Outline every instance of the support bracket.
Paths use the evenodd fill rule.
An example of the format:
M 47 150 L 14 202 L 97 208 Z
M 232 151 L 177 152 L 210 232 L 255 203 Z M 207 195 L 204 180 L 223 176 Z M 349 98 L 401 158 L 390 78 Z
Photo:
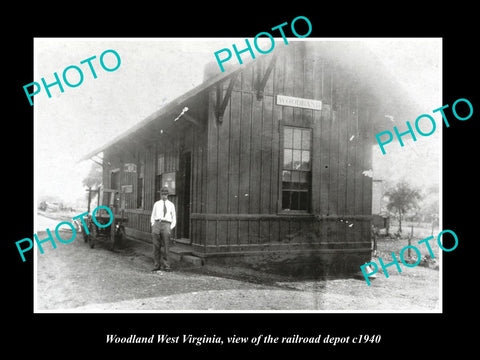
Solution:
M 108 162 L 104 162 L 104 159 L 101 158 L 97 155 L 93 155 L 99 157 L 100 160 L 95 160 L 93 157 L 93 156 L 88 159 L 90 160 L 98 165 L 99 165 L 103 168 L 106 168 L 111 167 L 111 163 L 107 161 Z
M 261 67 L 259 70 L 257 78 L 257 100 L 263 100 L 265 86 L 275 65 L 276 59 L 276 55 L 273 55 L 273 56 L 264 74 L 263 73 L 263 78 L 261 78 Z
M 222 84 L 217 82 L 216 89 L 216 106 L 215 112 L 216 118 L 219 123 L 222 123 L 225 110 L 229 100 L 230 100 L 232 90 L 233 90 L 234 83 L 239 73 L 237 72 L 232 75 L 226 91 L 222 100 Z

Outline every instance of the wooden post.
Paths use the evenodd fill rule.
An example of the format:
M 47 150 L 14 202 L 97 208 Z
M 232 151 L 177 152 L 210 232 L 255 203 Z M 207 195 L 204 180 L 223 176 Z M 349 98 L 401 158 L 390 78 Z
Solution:
M 408 245 L 411 246 L 411 240 L 413 236 L 413 225 L 411 225 L 411 232 L 409 237 L 408 238 Z M 407 254 L 409 259 L 411 256 L 411 249 L 409 246 Z
M 113 191 L 108 194 L 110 194 L 109 203 L 109 207 L 112 211 L 113 216 L 112 223 L 110 226 L 111 244 L 111 249 L 114 250 L 115 242 L 115 229 L 116 231 L 115 224 L 115 205 L 114 207 L 115 201 L 115 191 Z
M 90 186 L 87 191 L 88 191 L 88 214 L 90 213 L 90 209 L 91 195 L 92 191 Z
M 97 190 L 97 207 L 101 205 L 100 202 L 100 187 L 98 187 Z

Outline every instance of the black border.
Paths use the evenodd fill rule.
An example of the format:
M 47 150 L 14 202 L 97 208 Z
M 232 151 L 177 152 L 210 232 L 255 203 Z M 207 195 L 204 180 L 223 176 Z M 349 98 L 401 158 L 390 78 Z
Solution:
M 384 10 L 360 4 L 355 8 L 345 3 L 338 9 L 329 9 L 323 4 L 305 4 L 299 10 L 281 3 L 268 5 L 266 13 L 261 13 L 257 7 L 241 4 L 204 5 L 197 11 L 187 4 L 181 9 L 169 9 L 159 5 L 153 11 L 150 5 L 139 5 L 123 13 L 121 9 L 112 6 L 103 14 L 95 7 L 86 6 L 89 11 L 58 16 L 46 9 L 40 12 L 18 13 L 16 27 L 4 32 L 12 37 L 7 41 L 8 49 L 15 51 L 7 57 L 8 70 L 5 107 L 11 109 L 5 119 L 5 132 L 13 141 L 4 141 L 6 159 L 4 191 L 8 196 L 5 202 L 7 235 L 2 244 L 7 278 L 6 305 L 4 309 L 8 316 L 6 345 L 13 350 L 23 351 L 27 348 L 52 356 L 66 354 L 60 349 L 71 348 L 73 354 L 109 354 L 132 352 L 137 355 L 152 351 L 159 354 L 166 350 L 177 355 L 183 352 L 224 352 L 232 349 L 239 353 L 244 350 L 269 353 L 273 350 L 296 354 L 298 350 L 307 350 L 318 356 L 334 351 L 337 355 L 343 350 L 380 356 L 434 354 L 453 349 L 465 349 L 473 344 L 466 340 L 475 329 L 468 329 L 469 320 L 474 313 L 475 285 L 473 266 L 476 257 L 474 250 L 477 240 L 471 233 L 476 224 L 476 206 L 475 138 L 480 108 L 474 82 L 478 79 L 475 33 L 474 9 L 460 4 L 448 10 L 428 8 L 424 12 L 403 3 L 385 6 Z M 312 37 L 443 37 L 444 95 L 442 105 L 451 104 L 459 98 L 468 98 L 474 106 L 474 117 L 464 122 L 453 120 L 449 129 L 444 128 L 443 197 L 443 228 L 454 230 L 459 238 L 459 247 L 451 253 L 444 253 L 443 314 L 126 314 L 33 314 L 33 256 L 21 264 L 14 242 L 31 234 L 33 225 L 33 109 L 26 101 L 22 86 L 33 81 L 33 37 L 251 37 L 300 15 L 308 17 L 313 25 Z M 285 336 L 296 333 L 305 336 L 329 333 L 333 335 L 381 334 L 381 344 L 335 347 L 294 345 L 234 346 L 159 346 L 105 345 L 105 335 L 109 333 L 147 335 L 161 333 L 180 335 L 184 333 L 252 336 L 269 333 L 273 336 Z

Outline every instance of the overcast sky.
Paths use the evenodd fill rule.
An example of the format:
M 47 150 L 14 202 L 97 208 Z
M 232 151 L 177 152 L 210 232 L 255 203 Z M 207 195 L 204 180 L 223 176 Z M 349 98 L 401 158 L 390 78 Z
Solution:
M 118 39 L 36 38 L 35 43 L 35 72 L 33 81 L 39 82 L 43 76 L 48 84 L 54 81 L 53 73 L 57 72 L 60 77 L 64 69 L 71 64 L 82 68 L 84 75 L 83 84 L 74 88 L 65 86 L 62 94 L 56 86 L 51 88 L 52 98 L 48 98 L 44 90 L 34 98 L 35 130 L 35 188 L 37 197 L 44 195 L 57 195 L 65 201 L 70 202 L 84 196 L 84 190 L 81 184 L 91 165 L 91 161 L 76 162 L 85 154 L 97 148 L 154 112 L 165 102 L 173 99 L 201 83 L 205 64 L 215 60 L 213 52 L 245 39 L 186 39 L 180 38 L 158 39 Z M 431 111 L 441 106 L 441 39 L 388 39 L 364 39 L 366 45 L 380 58 L 427 113 L 433 115 Z M 382 156 L 378 147 L 374 147 L 375 176 L 388 180 L 405 177 L 418 186 L 424 187 L 437 183 L 439 178 L 441 126 L 437 126 L 437 132 L 429 137 L 420 137 L 417 142 L 402 148 L 392 145 L 387 155 Z M 107 49 L 114 49 L 121 56 L 121 65 L 116 71 L 106 72 L 100 67 L 99 60 L 100 54 Z M 80 65 L 80 61 L 97 55 L 92 62 L 98 77 L 94 80 L 87 65 Z M 76 79 L 71 71 L 72 83 Z

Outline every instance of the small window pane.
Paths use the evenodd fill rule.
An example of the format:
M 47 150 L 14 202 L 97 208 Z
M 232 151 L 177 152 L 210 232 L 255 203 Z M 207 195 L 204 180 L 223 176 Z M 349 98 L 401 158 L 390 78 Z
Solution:
M 309 173 L 301 171 L 303 172 L 298 172 L 299 176 L 299 182 L 303 184 L 303 183 L 307 183 L 309 182 L 308 178 L 308 174 Z
M 301 164 L 301 150 L 293 150 L 293 169 L 296 170 L 300 168 Z
M 283 168 L 286 169 L 292 169 L 292 150 L 288 149 L 285 149 L 284 152 L 284 163 Z
M 301 155 L 302 157 L 302 159 L 300 169 L 303 170 L 310 170 L 310 151 L 307 151 L 303 150 Z
M 308 193 L 306 192 L 299 192 L 299 210 L 308 210 Z
M 292 174 L 292 179 L 291 181 L 295 183 L 301 182 L 300 181 L 300 175 L 298 171 L 293 171 Z
M 286 183 L 283 184 L 283 188 L 286 190 L 296 190 L 298 187 L 298 174 L 295 173 L 297 172 L 292 172 L 290 182 Z
M 291 128 L 284 128 L 284 147 L 287 148 L 292 148 L 292 143 L 293 129 Z
M 300 210 L 299 204 L 300 192 L 292 192 L 291 195 L 291 200 L 290 209 L 293 210 Z
M 293 136 L 293 148 L 296 149 L 301 149 L 301 138 L 302 130 L 298 129 L 294 129 Z
M 291 181 L 289 189 L 302 190 L 308 190 L 309 186 L 309 174 L 308 172 L 298 171 L 293 171 L 291 177 Z
M 302 149 L 310 150 L 310 145 L 311 131 L 309 130 L 302 130 Z
M 288 191 L 283 191 L 282 194 L 282 209 L 285 210 L 289 210 L 290 208 L 290 192 Z
M 289 171 L 283 171 L 282 180 L 282 188 L 285 189 L 290 189 L 291 187 L 291 172 Z

